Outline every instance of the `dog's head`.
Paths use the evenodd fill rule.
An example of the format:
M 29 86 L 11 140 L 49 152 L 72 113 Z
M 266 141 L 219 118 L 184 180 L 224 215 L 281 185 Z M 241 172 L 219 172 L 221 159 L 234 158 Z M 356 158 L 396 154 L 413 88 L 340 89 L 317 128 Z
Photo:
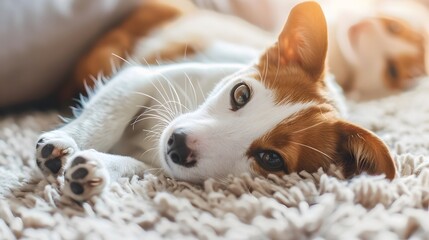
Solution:
M 298 4 L 291 12 L 277 43 L 266 51 L 256 65 L 243 70 L 221 81 L 204 103 L 195 111 L 180 116 L 171 122 L 162 135 L 160 141 L 160 153 L 163 157 L 162 164 L 167 173 L 177 179 L 200 182 L 210 177 L 217 179 L 233 174 L 248 173 L 265 176 L 271 173 L 281 175 L 305 170 L 311 172 L 315 171 L 321 167 L 325 169 L 334 164 L 342 168 L 346 177 L 365 172 L 372 174 L 384 174 L 389 178 L 393 178 L 395 174 L 394 163 L 385 145 L 373 134 L 357 126 L 340 119 L 336 110 L 327 93 L 324 81 L 325 61 L 327 46 L 327 29 L 324 16 L 319 5 L 313 2 Z
M 416 85 L 420 77 L 426 75 L 427 71 L 425 67 L 425 31 L 418 25 L 406 21 L 403 16 L 399 16 L 399 14 L 388 14 L 378 13 L 371 17 L 366 17 L 352 25 L 344 36 L 340 35 L 336 36 L 338 41 L 344 41 L 338 46 L 350 46 L 342 53 L 345 54 L 345 59 L 349 62 L 351 78 L 344 86 L 359 99 L 368 99 L 390 95 L 410 88 Z

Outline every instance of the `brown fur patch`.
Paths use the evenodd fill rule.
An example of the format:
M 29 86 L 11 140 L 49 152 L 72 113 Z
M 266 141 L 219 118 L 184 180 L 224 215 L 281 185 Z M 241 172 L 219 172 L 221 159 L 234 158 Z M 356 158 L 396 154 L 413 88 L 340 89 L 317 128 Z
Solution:
M 296 5 L 292 10 L 276 44 L 267 50 L 265 54 L 261 57 L 259 63 L 256 67 L 259 71 L 260 75 L 258 79 L 269 89 L 275 91 L 275 99 L 276 103 L 289 102 L 307 102 L 311 101 L 324 102 L 324 81 L 325 63 L 327 51 L 327 30 L 326 21 L 320 6 L 314 2 L 306 2 Z
M 285 168 L 283 172 L 272 172 L 280 176 L 286 173 L 305 171 L 310 172 L 314 172 L 321 168 L 325 170 L 332 164 L 339 166 L 343 171 L 344 177 L 350 177 L 365 172 L 369 174 L 386 174 L 387 178 L 392 179 L 395 175 L 395 166 L 387 148 L 381 140 L 370 132 L 351 124 L 337 118 L 334 110 L 330 105 L 326 104 L 317 107 L 313 107 L 298 113 L 280 123 L 264 135 L 253 142 L 246 154 L 252 160 L 251 167 L 254 172 L 263 176 L 267 176 L 270 172 L 260 166 L 254 158 L 255 154 L 262 150 L 267 150 L 274 151 L 281 155 L 284 161 Z
M 343 166 L 344 173 L 347 177 L 359 174 L 365 172 L 369 174 L 385 174 L 387 178 L 392 179 L 395 177 L 396 169 L 395 164 L 385 144 L 376 136 L 372 133 L 348 122 L 340 121 L 337 124 L 338 134 L 339 138 L 337 144 L 337 156 L 338 161 L 335 163 Z
M 275 47 L 271 49 L 261 58 L 259 63 L 256 67 L 261 75 L 254 77 L 259 80 L 269 89 L 275 93 L 275 101 L 277 105 L 286 102 L 294 103 L 301 102 L 307 102 L 311 101 L 322 102 L 326 101 L 324 98 L 324 93 L 325 85 L 323 79 L 325 75 L 323 74 L 317 77 L 310 75 L 297 65 L 293 66 L 288 66 L 286 67 L 279 62 L 278 55 L 276 48 Z
M 304 170 L 311 172 L 316 171 L 319 167 L 327 168 L 331 161 L 328 156 L 334 156 L 337 137 L 335 128 L 331 127 L 333 123 L 332 113 L 332 107 L 329 105 L 323 105 L 307 109 L 294 115 L 280 123 L 264 135 L 253 142 L 248 150 L 247 155 L 251 159 L 255 153 L 261 150 L 271 150 L 276 152 L 282 156 L 285 162 L 285 173 L 298 172 Z M 251 167 L 259 174 L 266 176 L 269 172 L 262 168 L 254 161 Z M 323 135 L 323 141 L 321 138 Z
M 67 101 L 78 92 L 82 93 L 85 92 L 85 82 L 92 88 L 93 82 L 89 80 L 101 73 L 105 76 L 110 76 L 112 73 L 112 63 L 116 66 L 121 66 L 124 62 L 113 54 L 125 59 L 130 55 L 137 41 L 154 29 L 165 23 L 173 20 L 181 15 L 181 9 L 164 4 L 159 1 L 148 1 L 143 4 L 136 10 L 118 26 L 109 32 L 95 43 L 92 49 L 79 60 L 73 76 L 73 79 L 65 85 L 59 95 L 60 101 Z

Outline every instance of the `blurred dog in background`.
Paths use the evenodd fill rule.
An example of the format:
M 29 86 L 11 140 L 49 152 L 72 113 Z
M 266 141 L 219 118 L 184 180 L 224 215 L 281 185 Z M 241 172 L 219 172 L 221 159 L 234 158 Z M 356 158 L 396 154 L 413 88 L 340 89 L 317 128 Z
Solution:
M 331 3 L 324 6 L 327 12 L 330 29 L 329 36 L 329 57 L 330 70 L 335 76 L 338 83 L 342 86 L 348 97 L 357 100 L 373 99 L 398 93 L 416 86 L 420 77 L 427 75 L 427 69 L 425 65 L 426 31 L 423 24 L 429 15 L 426 9 L 416 2 L 408 1 L 362 1 L 358 4 L 350 5 L 350 1 L 343 1 L 341 5 Z
M 88 52 L 82 56 L 76 67 L 73 78 L 60 93 L 60 99 L 64 102 L 77 94 L 85 92 L 85 83 L 91 88 L 94 83 L 93 79 L 101 75 L 108 77 L 118 68 L 128 61 L 144 64 L 159 64 L 185 60 L 203 62 L 231 62 L 246 63 L 262 52 L 276 36 L 270 30 L 282 25 L 291 8 L 297 1 L 277 1 L 279 0 L 245 2 L 239 1 L 230 4 L 243 4 L 230 9 L 242 9 L 234 16 L 218 13 L 196 7 L 193 2 L 185 0 L 175 1 L 143 1 L 141 6 L 120 24 L 98 40 Z M 372 0 L 360 1 L 327 1 L 320 1 L 327 17 L 329 32 L 328 63 L 330 71 L 334 75 L 348 97 L 357 100 L 364 100 L 388 96 L 411 88 L 417 84 L 420 77 L 427 74 L 425 63 L 426 49 L 426 30 L 422 23 L 429 15 L 424 5 L 411 1 Z M 265 29 L 261 29 L 239 18 L 239 16 L 258 25 L 259 20 L 272 18 L 270 22 L 262 24 Z M 211 4 L 212 8 L 222 11 L 221 7 Z M 228 51 L 215 51 L 219 48 L 228 48 Z M 200 5 L 207 1 L 194 1 Z M 260 12 L 247 13 L 252 9 Z M 230 53 L 227 57 L 224 52 Z

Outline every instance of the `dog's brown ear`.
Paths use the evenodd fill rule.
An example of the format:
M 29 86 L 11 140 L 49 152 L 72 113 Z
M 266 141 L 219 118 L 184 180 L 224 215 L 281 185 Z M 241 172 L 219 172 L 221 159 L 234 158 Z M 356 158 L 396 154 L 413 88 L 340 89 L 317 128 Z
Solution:
M 327 52 L 327 30 L 326 21 L 321 7 L 315 2 L 304 2 L 295 6 L 291 11 L 283 29 L 278 38 L 278 42 L 273 48 L 269 49 L 261 59 L 261 61 L 269 60 L 270 64 L 277 66 L 277 64 L 285 65 L 289 66 L 294 65 L 298 65 L 307 72 L 316 76 L 320 75 L 324 71 L 325 65 L 325 60 Z
M 390 154 L 386 145 L 376 135 L 365 129 L 344 121 L 338 121 L 339 139 L 337 150 L 340 154 L 339 159 L 340 163 L 338 163 L 344 167 L 345 176 L 348 177 L 365 172 L 372 175 L 385 174 L 386 178 L 393 179 L 395 176 L 395 164 Z

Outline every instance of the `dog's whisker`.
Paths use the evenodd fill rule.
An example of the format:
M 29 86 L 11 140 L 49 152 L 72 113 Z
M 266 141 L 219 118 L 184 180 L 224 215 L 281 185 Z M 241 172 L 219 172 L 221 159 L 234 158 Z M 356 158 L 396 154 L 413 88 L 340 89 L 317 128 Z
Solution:
M 185 81 L 184 84 L 185 84 L 184 88 L 179 86 L 177 86 L 174 88 L 178 90 L 179 91 L 180 91 L 181 96 L 185 97 L 184 98 L 184 102 L 187 103 L 182 105 L 187 106 L 188 106 L 192 108 L 192 101 L 190 97 L 189 97 L 187 85 L 188 81 Z M 185 113 L 181 107 L 181 114 Z M 190 110 L 186 110 L 187 112 Z
M 162 103 L 158 100 L 154 98 L 154 97 L 147 94 L 142 93 L 138 92 L 136 93 L 147 97 L 153 100 L 158 103 L 158 105 L 154 105 L 153 108 L 156 107 L 160 107 L 165 110 L 166 113 L 168 113 L 169 117 L 166 116 L 166 120 L 167 119 L 170 121 L 178 114 L 174 112 L 175 111 L 171 109 L 171 107 L 170 103 L 172 103 L 172 101 L 167 101 L 166 103 Z M 150 111 L 151 109 L 150 107 L 140 106 L 140 107 L 148 109 L 147 111 Z M 176 103 L 175 101 L 174 103 Z M 142 114 L 144 114 L 143 112 Z
M 152 130 L 144 130 L 142 131 L 147 132 L 147 136 L 143 139 L 146 141 L 146 140 L 149 141 L 158 141 L 161 135 L 162 134 L 158 131 Z
M 165 106 L 161 106 L 155 105 L 149 108 L 145 108 L 148 109 L 144 112 L 147 113 L 151 113 L 153 112 L 162 116 L 166 119 L 170 121 L 174 119 L 175 117 L 175 116 L 174 112 L 169 109 L 168 110 Z
M 117 58 L 130 65 L 132 64 L 129 62 L 129 61 L 122 57 L 114 53 L 112 53 L 112 57 L 113 56 Z
M 200 91 L 201 95 L 202 96 L 204 101 L 206 100 L 206 95 L 203 90 L 199 82 L 197 82 L 198 87 Z
M 145 112 L 145 113 L 140 114 L 143 115 L 146 113 L 150 113 L 154 112 L 154 113 L 159 115 L 165 119 L 169 121 L 170 121 L 174 118 L 171 115 L 172 113 L 166 110 L 162 109 L 150 109 L 146 111 Z
M 157 124 L 152 127 L 150 131 L 154 132 L 153 133 L 152 135 L 151 133 L 151 140 L 158 141 L 160 137 L 162 132 L 163 132 L 167 125 L 167 124 L 161 122 Z
M 169 121 L 162 118 L 157 115 L 153 114 L 148 114 L 150 115 L 145 114 L 145 117 L 143 117 L 133 122 L 134 125 L 142 121 L 152 119 L 159 120 L 167 124 L 171 123 Z
M 183 108 L 184 109 L 188 112 L 189 112 L 189 108 L 184 104 L 181 101 L 181 99 L 177 90 L 179 90 L 181 94 L 181 96 L 186 98 L 185 101 L 188 101 L 188 106 L 192 106 L 189 103 L 188 99 L 188 95 L 186 91 L 181 87 L 176 84 L 176 82 L 168 82 L 171 90 L 174 92 L 174 95 L 177 99 L 177 103 L 179 104 L 180 110 L 181 111 L 176 114 L 183 114 L 184 112 Z
M 174 86 L 173 83 L 169 82 L 168 81 L 169 87 L 169 89 L 171 94 L 173 98 L 179 105 L 179 112 L 175 112 L 178 114 L 182 114 L 183 112 L 183 107 L 185 106 L 181 101 L 181 97 L 180 99 L 179 95 L 177 91 L 178 89 L 181 93 L 183 97 L 184 95 L 186 98 L 186 92 L 185 94 L 182 88 L 178 86 Z M 177 105 L 176 106 L 177 108 Z
M 144 62 L 146 66 L 150 68 L 150 64 L 149 63 L 145 57 L 142 57 L 142 59 Z
M 185 46 L 184 55 L 183 59 L 186 60 L 187 58 L 188 42 L 187 44 L 186 42 Z
M 182 91 L 184 90 L 179 87 L 173 85 L 173 81 L 169 81 L 169 80 L 165 75 L 161 74 L 160 74 L 166 81 L 169 86 L 170 93 L 172 97 L 175 101 L 174 103 L 175 103 L 174 107 L 176 111 L 176 115 L 178 114 L 182 114 L 183 112 L 183 108 L 185 108 L 188 112 L 189 110 L 185 105 L 181 103 L 181 99 L 176 89 L 178 89 Z M 177 104 L 179 104 L 180 110 L 180 112 L 177 108 Z M 182 96 L 187 96 L 187 94 L 186 93 L 182 93 Z M 163 88 L 163 89 L 166 94 L 166 90 Z M 161 83 L 162 88 L 163 87 L 162 85 Z
M 157 147 L 153 147 L 151 148 L 150 148 L 146 150 L 141 154 L 140 153 L 140 158 L 144 158 L 144 156 L 150 152 L 158 149 Z M 155 157 L 151 159 L 151 163 L 152 165 L 154 161 L 156 161 L 155 159 L 157 158 Z M 157 155 L 157 152 L 156 153 Z
M 289 142 L 297 145 L 302 146 L 315 151 L 319 153 L 332 160 L 333 160 L 333 158 L 327 154 L 320 150 L 305 144 L 300 143 L 292 141 Z
M 167 123 L 171 122 L 170 118 L 167 115 L 163 114 L 159 114 L 159 112 L 155 110 L 154 109 L 155 113 L 151 113 L 152 109 L 150 110 L 142 113 L 138 116 L 135 119 L 131 125 L 133 126 L 133 131 L 135 127 L 135 126 L 138 122 L 142 121 L 146 118 L 143 117 L 147 116 L 156 117 L 156 119 L 160 119 L 163 122 L 167 122 Z
M 152 129 L 157 130 L 157 129 L 161 129 L 167 126 L 165 123 L 161 122 L 158 123 L 152 127 Z
M 323 116 L 325 120 L 329 120 L 328 119 L 324 113 L 323 112 L 321 107 L 319 105 L 319 110 L 321 115 Z
M 184 105 L 184 104 L 179 101 L 169 101 L 172 103 L 177 104 L 183 108 L 187 111 L 190 111 L 190 109 Z M 181 112 L 177 112 L 176 116 L 177 114 L 181 114 Z
M 149 113 L 153 113 L 152 112 L 159 115 L 164 118 L 168 120 L 170 120 L 172 119 L 171 112 L 168 110 L 161 108 L 153 106 L 154 107 L 146 107 L 142 106 L 142 108 L 148 109 L 141 114 L 142 115 Z M 161 105 L 160 107 L 162 107 Z
M 306 130 L 310 129 L 324 123 L 324 121 L 320 121 L 322 122 L 319 122 L 313 125 L 299 130 L 292 132 L 293 133 L 297 133 L 302 132 Z
M 128 55 L 127 58 L 126 58 L 131 66 L 138 66 L 142 65 L 141 60 L 140 62 L 137 58 L 130 56 L 127 54 Z
M 145 113 L 142 117 L 135 121 L 135 123 L 149 119 L 161 120 L 160 121 L 167 124 L 171 122 L 167 119 L 165 119 L 160 116 L 156 114 Z
M 193 103 L 189 106 L 193 106 L 193 108 L 196 108 L 197 106 L 198 99 L 196 91 L 194 84 L 193 84 L 191 79 L 187 73 L 185 73 L 185 75 L 192 89 L 193 97 Z
M 161 74 L 160 75 L 165 81 L 168 85 L 170 94 L 168 94 L 166 88 L 165 90 L 164 86 L 158 78 L 157 80 L 165 94 L 167 98 L 170 102 L 174 104 L 174 107 L 176 114 L 181 112 L 178 112 L 177 104 L 175 102 L 180 102 L 180 98 L 179 98 L 175 89 L 174 90 L 174 85 L 172 88 L 172 84 L 171 82 L 165 75 Z M 177 101 L 176 99 L 177 96 Z M 175 101 L 173 102 L 170 101 Z M 180 108 L 180 105 L 179 106 Z
M 111 60 L 110 58 L 111 71 L 112 75 L 115 75 L 117 73 L 120 66 L 120 65 L 119 63 L 115 63 L 112 58 Z
M 169 107 L 168 109 L 166 105 L 159 100 L 152 96 L 141 92 L 137 92 L 135 93 L 149 98 L 159 104 L 158 106 L 162 106 L 166 109 L 171 110 Z M 142 107 L 141 105 L 140 107 Z
M 161 134 L 161 133 L 156 131 L 147 129 L 145 129 L 141 130 L 149 135 L 150 134 L 151 135 L 160 136 Z
M 158 59 L 162 59 L 161 58 L 159 54 L 161 53 L 158 53 L 158 57 L 159 58 L 155 59 L 155 63 L 159 66 L 163 65 L 162 64 Z
M 163 101 L 167 104 L 170 109 L 174 109 L 177 114 L 177 107 L 175 105 L 171 105 L 170 97 L 168 95 L 165 89 L 162 85 L 162 84 L 158 78 L 157 80 L 160 84 L 164 91 L 165 92 L 161 92 L 161 91 L 156 85 L 153 81 L 152 84 L 156 90 L 160 95 Z M 162 77 L 168 82 L 170 80 L 163 75 L 159 75 Z

